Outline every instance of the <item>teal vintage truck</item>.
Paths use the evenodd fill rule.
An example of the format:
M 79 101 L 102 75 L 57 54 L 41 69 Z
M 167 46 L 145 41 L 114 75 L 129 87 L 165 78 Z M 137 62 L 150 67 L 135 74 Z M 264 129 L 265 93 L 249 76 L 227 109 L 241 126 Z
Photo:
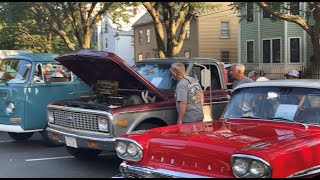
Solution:
M 14 139 L 19 141 L 24 140 L 28 140 L 36 131 L 41 133 L 45 143 L 50 146 L 55 146 L 60 144 L 52 141 L 48 138 L 46 130 L 47 123 L 46 110 L 48 104 L 58 100 L 77 98 L 87 93 L 89 88 L 86 84 L 58 62 L 53 59 L 58 56 L 57 54 L 37 53 L 25 53 L 6 57 L 0 61 L 0 131 L 4 132 L 8 132 L 9 136 Z M 53 75 L 58 73 L 62 74 L 61 76 L 53 77 Z

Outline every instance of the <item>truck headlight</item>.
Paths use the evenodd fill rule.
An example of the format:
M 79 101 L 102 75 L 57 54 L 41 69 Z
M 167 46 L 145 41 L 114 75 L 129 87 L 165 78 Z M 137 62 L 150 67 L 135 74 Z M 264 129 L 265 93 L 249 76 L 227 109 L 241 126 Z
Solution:
M 108 118 L 100 116 L 98 116 L 98 125 L 99 131 L 107 132 L 109 131 L 109 127 Z
M 130 161 L 134 161 L 136 162 L 141 160 L 143 156 L 143 149 L 140 144 L 139 144 L 135 141 L 131 139 L 125 138 L 117 138 L 115 143 L 115 149 L 117 153 L 118 157 L 122 158 L 121 159 Z
M 5 112 L 10 115 L 11 114 L 13 114 L 15 110 L 15 106 L 12 102 L 8 102 L 6 107 Z
M 54 119 L 54 115 L 53 111 L 49 110 L 48 111 L 48 122 L 50 123 L 54 123 L 55 122 Z
M 271 171 L 271 167 L 269 163 L 261 158 L 255 156 L 249 155 L 240 154 L 236 154 L 231 157 L 233 174 L 238 178 L 270 178 L 272 174 Z

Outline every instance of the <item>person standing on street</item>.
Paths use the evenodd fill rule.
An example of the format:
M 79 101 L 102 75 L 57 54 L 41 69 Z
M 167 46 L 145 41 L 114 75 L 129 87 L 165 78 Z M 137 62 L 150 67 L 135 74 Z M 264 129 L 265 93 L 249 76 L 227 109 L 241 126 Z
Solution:
M 192 77 L 186 75 L 185 72 L 185 68 L 184 64 L 180 63 L 173 63 L 170 68 L 172 75 L 173 78 L 178 81 L 176 88 L 175 97 L 178 116 L 177 124 L 181 124 L 194 122 L 203 121 L 204 117 L 203 108 L 204 97 L 202 89 L 198 81 Z
M 235 63 L 231 65 L 230 72 L 231 76 L 236 80 L 233 83 L 233 89 L 238 86 L 238 85 L 247 83 L 254 82 L 253 80 L 249 78 L 244 75 L 245 67 L 243 64 L 239 64 Z
M 285 75 L 287 79 L 299 79 L 299 72 L 298 71 L 293 69 L 294 70 L 291 70 Z
M 256 71 L 252 71 L 248 73 L 248 77 L 252 79 L 252 80 L 256 82 L 263 81 L 268 81 L 269 79 L 265 77 L 260 76 Z

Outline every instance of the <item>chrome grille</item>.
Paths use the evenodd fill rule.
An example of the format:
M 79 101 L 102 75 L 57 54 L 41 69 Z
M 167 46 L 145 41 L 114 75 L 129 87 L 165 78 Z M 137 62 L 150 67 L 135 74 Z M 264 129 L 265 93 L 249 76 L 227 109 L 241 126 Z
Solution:
M 54 110 L 53 112 L 55 121 L 55 124 L 58 125 L 65 127 L 73 128 L 76 129 L 94 131 L 99 131 L 98 128 L 98 115 L 83 113 L 78 112 L 74 112 L 58 110 Z

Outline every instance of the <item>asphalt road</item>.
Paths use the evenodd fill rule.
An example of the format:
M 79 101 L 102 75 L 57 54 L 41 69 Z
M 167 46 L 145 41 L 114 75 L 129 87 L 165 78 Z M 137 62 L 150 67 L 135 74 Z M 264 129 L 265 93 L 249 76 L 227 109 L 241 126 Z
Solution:
M 43 144 L 39 133 L 35 133 L 27 142 L 19 142 L 15 141 L 6 134 L 8 133 L 0 132 L 0 178 L 108 178 L 118 174 L 118 167 L 121 161 L 115 153 L 104 152 L 95 160 L 89 161 L 85 161 L 77 159 L 72 156 L 66 151 L 64 147 L 48 147 Z

